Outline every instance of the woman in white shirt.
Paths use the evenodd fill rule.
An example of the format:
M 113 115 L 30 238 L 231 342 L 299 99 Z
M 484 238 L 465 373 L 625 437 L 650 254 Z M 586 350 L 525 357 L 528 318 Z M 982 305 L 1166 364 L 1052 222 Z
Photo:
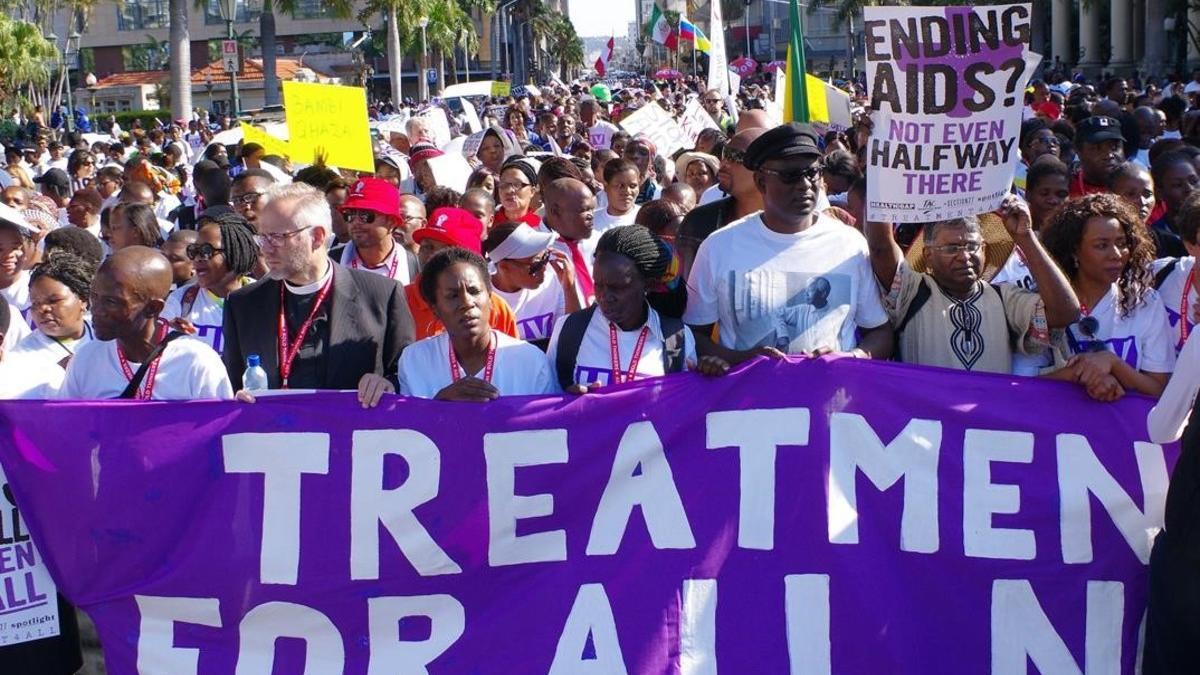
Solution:
M 613 159 L 605 163 L 602 172 L 604 186 L 605 204 L 595 210 L 593 229 L 601 233 L 613 227 L 634 224 L 639 207 L 635 202 L 640 188 L 640 171 L 635 163 L 621 159 Z
M 1138 215 L 1119 197 L 1108 193 L 1088 195 L 1069 203 L 1041 236 L 1045 247 L 1069 278 L 1081 306 L 1081 319 L 1068 327 L 1057 340 L 1057 348 L 1068 360 L 1065 367 L 1050 375 L 1054 378 L 1080 382 L 1095 399 L 1114 400 L 1130 390 L 1158 398 L 1176 362 L 1163 303 L 1153 288 L 1149 267 L 1155 250 Z
M 559 387 L 570 393 L 584 393 L 607 385 L 628 383 L 636 379 L 659 376 L 692 368 L 706 375 L 723 375 L 730 365 L 715 356 L 697 360 L 693 334 L 680 320 L 663 316 L 652 308 L 646 298 L 648 286 L 667 272 L 671 255 L 645 226 L 614 227 L 601 236 L 597 244 L 594 272 L 597 305 L 562 318 L 555 326 L 547 356 L 555 370 Z
M 225 300 L 229 294 L 253 281 L 249 275 L 257 263 L 259 250 L 249 225 L 240 215 L 231 212 L 201 219 L 196 242 L 187 246 L 187 255 L 193 262 L 195 273 L 195 283 L 178 288 L 168 296 L 162 315 L 177 330 L 194 335 L 208 344 L 219 353 L 223 353 L 223 309 Z
M 557 318 L 580 309 L 577 293 L 566 293 L 564 289 L 574 289 L 575 282 L 573 265 L 562 251 L 552 248 L 555 238 L 554 234 L 536 230 L 523 223 L 506 223 L 493 228 L 483 245 L 491 266 L 491 281 L 496 294 L 503 298 L 513 310 L 521 339 L 531 342 L 547 341 Z M 554 274 L 547 274 L 547 269 L 552 269 Z
M 475 253 L 455 247 L 436 253 L 423 268 L 419 288 L 422 296 L 445 327 L 444 332 L 409 345 L 401 355 L 397 375 L 399 392 L 406 396 L 454 401 L 487 402 L 500 396 L 549 394 L 557 391 L 547 359 L 536 347 L 492 329 L 487 321 L 491 310 L 491 288 L 486 261 Z M 365 407 L 375 407 L 384 393 L 396 392 L 397 387 L 384 377 L 367 373 L 359 383 L 359 398 Z
M 95 269 L 92 264 L 70 253 L 56 252 L 32 270 L 30 288 L 32 316 L 37 329 L 25 338 L 12 350 L 12 354 L 25 356 L 48 368 L 54 368 L 64 371 L 77 349 L 92 340 L 92 329 L 88 321 L 88 300 Z

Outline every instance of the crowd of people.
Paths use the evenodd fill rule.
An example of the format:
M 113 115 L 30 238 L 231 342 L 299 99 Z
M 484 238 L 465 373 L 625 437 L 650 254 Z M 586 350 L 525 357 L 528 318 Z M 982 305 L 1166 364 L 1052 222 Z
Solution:
M 903 225 L 869 221 L 865 208 L 872 120 L 868 105 L 849 130 L 824 130 L 772 118 L 767 88 L 753 85 L 731 98 L 687 80 L 664 86 L 578 83 L 481 102 L 482 129 L 470 134 L 464 119 L 441 107 L 458 145 L 439 144 L 426 115 L 376 138 L 375 172 L 363 174 L 268 154 L 257 143 L 213 144 L 211 126 L 203 118 L 122 132 L 90 145 L 80 134 L 44 129 L 6 146 L 0 222 L 0 398 L 185 400 L 237 398 L 248 403 L 272 389 L 356 390 L 363 406 L 374 407 L 388 394 L 482 403 L 501 396 L 597 393 L 607 386 L 688 371 L 719 378 L 749 358 L 831 354 L 1068 382 L 1105 403 L 1136 393 L 1160 399 L 1149 421 L 1151 439 L 1170 442 L 1184 433 L 1200 381 L 1199 343 L 1189 337 L 1200 318 L 1200 123 L 1200 71 L 1193 84 L 1166 90 L 1114 77 L 1099 83 L 1035 80 L 1028 91 L 1012 193 L 996 212 Z M 1169 498 L 1167 530 L 1156 546 L 1145 672 L 1181 672 L 1200 636 L 1200 596 L 1186 563 L 1200 547 L 1186 519 L 1197 514 L 1200 476 L 1186 450 Z M 643 106 L 659 105 L 677 116 L 694 98 L 712 120 L 691 146 L 665 156 L 648 136 L 627 134 L 619 122 Z M 429 160 L 460 151 L 473 169 L 462 191 L 438 182 Z

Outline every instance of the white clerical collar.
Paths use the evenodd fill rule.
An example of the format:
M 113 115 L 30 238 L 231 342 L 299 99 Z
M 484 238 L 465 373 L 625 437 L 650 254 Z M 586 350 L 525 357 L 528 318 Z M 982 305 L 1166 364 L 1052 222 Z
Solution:
M 304 296 L 313 294 L 317 292 L 331 279 L 333 272 L 333 264 L 329 263 L 325 272 L 320 279 L 310 284 L 302 286 L 295 286 L 285 280 L 284 284 L 289 293 L 300 296 Z

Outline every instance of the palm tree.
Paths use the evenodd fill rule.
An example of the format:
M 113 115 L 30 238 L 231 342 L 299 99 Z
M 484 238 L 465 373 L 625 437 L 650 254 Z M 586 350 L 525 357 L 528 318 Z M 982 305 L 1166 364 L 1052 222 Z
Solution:
M 298 6 L 297 0 L 264 0 L 259 20 L 264 86 L 264 106 L 278 105 L 281 101 L 278 79 L 276 75 L 276 36 L 275 15 L 276 11 L 294 15 Z M 325 0 L 324 7 L 328 15 L 335 18 L 347 18 L 351 16 L 352 6 L 351 0 Z M 404 4 L 404 0 L 389 0 L 397 4 Z
M 403 99 L 401 74 L 404 54 L 413 51 L 414 47 L 419 48 L 420 32 L 418 20 L 427 13 L 428 0 L 367 0 L 356 18 L 365 25 L 370 25 L 372 17 L 377 15 L 383 17 L 387 24 L 387 52 L 391 82 L 392 100 L 398 104 Z
M 582 41 L 578 36 L 574 26 L 568 17 L 559 12 L 555 12 L 552 30 L 548 40 L 548 50 L 551 57 L 558 64 L 560 77 L 564 82 L 568 80 L 568 70 L 584 65 L 585 60 Z
M 5 100 L 14 103 L 38 98 L 36 91 L 50 83 L 50 71 L 46 64 L 58 54 L 57 48 L 43 37 L 41 29 L 35 23 L 12 20 L 0 13 L 0 92 Z
M 190 36 L 188 26 L 188 0 L 169 0 L 169 56 L 170 84 L 169 95 L 172 119 L 189 119 L 191 115 L 192 103 Z

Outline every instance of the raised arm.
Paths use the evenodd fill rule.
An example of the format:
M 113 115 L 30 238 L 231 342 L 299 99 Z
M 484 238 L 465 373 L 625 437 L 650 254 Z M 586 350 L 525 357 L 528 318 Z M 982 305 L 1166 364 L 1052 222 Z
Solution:
M 1036 284 L 1045 309 L 1046 320 L 1049 328 L 1063 328 L 1077 321 L 1080 315 L 1079 302 L 1066 276 L 1050 257 L 1032 230 L 1031 219 L 1027 205 L 1017 197 L 1011 195 L 1005 199 L 1000 210 L 1005 226 L 1022 254 Z
M 900 263 L 903 258 L 903 252 L 895 240 L 892 223 L 867 222 L 864 230 L 868 244 L 869 256 L 873 272 L 880 285 L 885 293 L 891 288 Z

